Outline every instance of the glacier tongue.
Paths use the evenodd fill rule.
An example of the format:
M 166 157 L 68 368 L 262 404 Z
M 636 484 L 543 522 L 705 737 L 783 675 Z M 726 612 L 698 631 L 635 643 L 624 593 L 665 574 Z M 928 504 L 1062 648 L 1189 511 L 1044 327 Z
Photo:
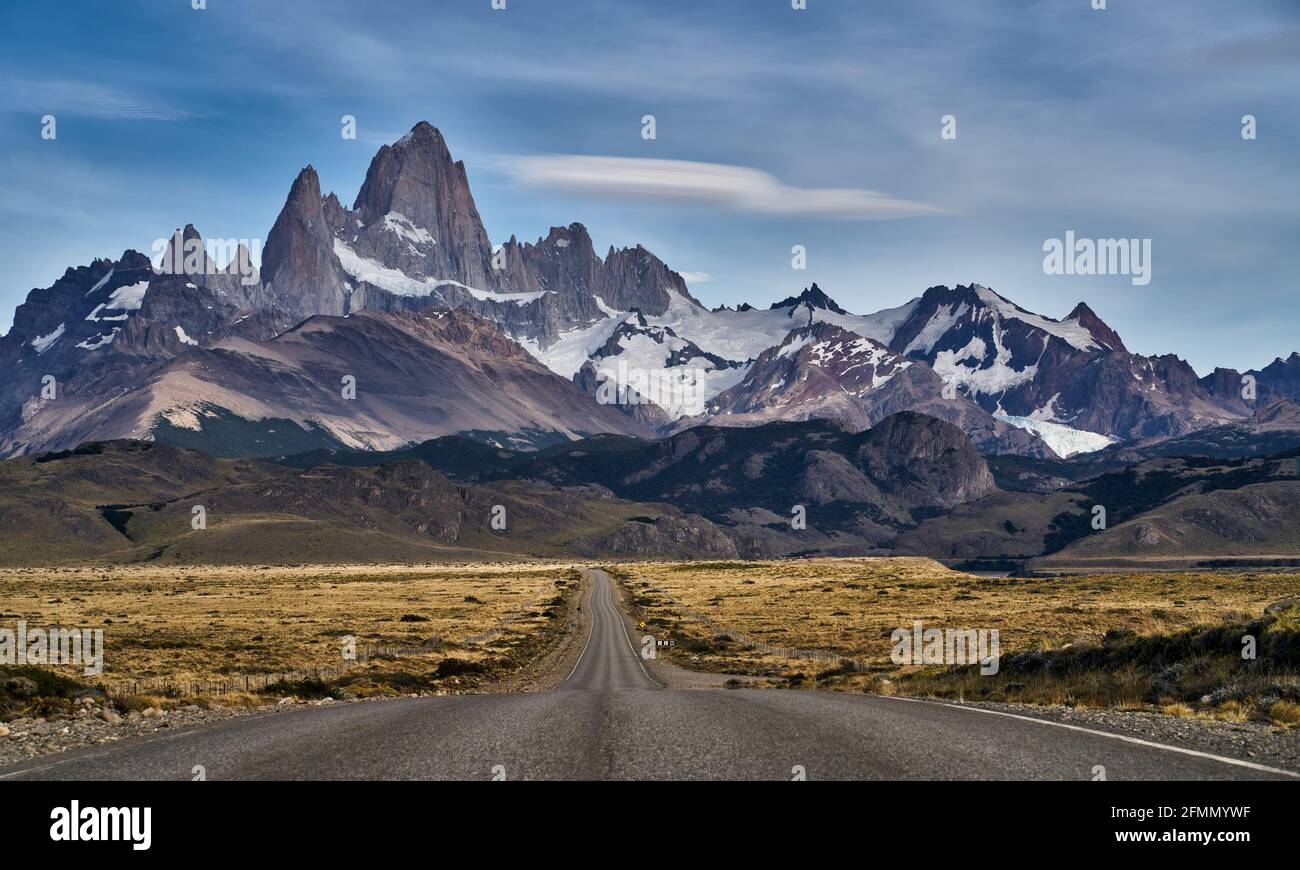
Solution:
M 1061 424 L 1018 416 L 995 414 L 995 418 L 1017 427 L 1037 434 L 1063 459 L 1074 455 L 1099 451 L 1118 440 L 1105 435 L 1077 429 Z

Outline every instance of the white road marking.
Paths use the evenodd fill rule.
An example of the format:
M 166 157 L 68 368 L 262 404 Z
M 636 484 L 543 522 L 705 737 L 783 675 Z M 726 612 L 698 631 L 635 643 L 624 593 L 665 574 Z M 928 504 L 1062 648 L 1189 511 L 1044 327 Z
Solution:
M 595 596 L 594 581 L 593 582 L 593 594 L 588 598 L 589 613 L 592 613 L 592 630 L 589 632 L 581 652 L 569 674 L 556 688 L 558 688 L 568 682 L 576 671 L 586 653 L 588 647 L 595 630 L 595 625 L 593 601 Z M 591 580 L 591 572 L 587 571 L 588 576 Z
M 620 626 L 625 639 L 634 658 L 637 662 L 647 680 L 660 688 L 664 688 L 664 685 L 649 675 L 640 656 L 631 641 L 627 633 L 627 627 L 622 618 L 621 614 L 612 602 L 612 597 L 613 593 L 607 575 L 606 578 L 606 588 L 611 594 L 610 607 L 614 614 L 617 622 Z
M 1133 737 L 1039 718 L 983 708 L 943 702 L 897 696 L 876 695 L 876 697 L 892 700 L 931 705 L 1007 717 L 1024 721 L 1081 732 L 1135 744 L 1215 761 L 1227 764 L 1280 775 L 1292 778 L 1300 779 L 1300 773 L 1196 750 L 1188 749 Z

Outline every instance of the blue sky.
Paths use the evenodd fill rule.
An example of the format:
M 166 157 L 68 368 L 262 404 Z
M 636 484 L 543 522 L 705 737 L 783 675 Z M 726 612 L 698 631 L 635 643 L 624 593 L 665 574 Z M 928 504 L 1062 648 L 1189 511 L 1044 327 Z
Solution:
M 66 267 L 150 245 L 190 221 L 207 237 L 264 239 L 298 170 L 307 163 L 350 205 L 375 150 L 424 119 L 439 127 L 466 167 L 492 241 L 543 236 L 551 225 L 584 222 L 599 248 L 643 243 L 679 271 L 695 274 L 691 289 L 705 304 L 768 304 L 815 281 L 849 310 L 865 312 L 902 303 L 932 284 L 982 282 L 1031 310 L 1059 318 L 1085 299 L 1137 352 L 1180 354 L 1203 373 L 1217 365 L 1248 369 L 1300 348 L 1300 146 L 1300 1 L 1110 0 L 1101 12 L 1087 0 L 812 0 L 799 12 L 786 0 L 509 0 L 503 12 L 483 0 L 260 2 L 209 0 L 204 11 L 183 0 L 51 3 L 6 0 L 2 7 L 0 191 L 0 329 L 31 288 L 49 286 Z M 1151 238 L 1153 280 L 1140 288 L 1124 277 L 1044 275 L 1042 243 L 1069 230 L 1087 238 Z M 56 115 L 58 139 L 42 141 L 40 118 Z M 1258 118 L 1258 139 L 1241 139 L 1241 116 Z M 339 136 L 343 114 L 358 118 L 356 141 Z M 807 248 L 808 270 L 792 271 L 790 248 Z M 940 139 L 941 117 L 957 117 L 957 139 Z M 656 116 L 656 140 L 640 136 L 645 114 Z

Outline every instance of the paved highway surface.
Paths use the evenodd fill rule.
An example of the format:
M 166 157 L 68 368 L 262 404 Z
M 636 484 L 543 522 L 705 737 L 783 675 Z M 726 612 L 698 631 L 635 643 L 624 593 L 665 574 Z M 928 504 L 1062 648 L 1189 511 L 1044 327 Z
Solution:
M 209 779 L 637 779 L 793 779 L 801 770 L 808 779 L 1092 779 L 1094 765 L 1104 765 L 1108 779 L 1287 779 L 1281 771 L 1028 719 L 929 702 L 824 692 L 751 689 L 672 690 L 651 679 L 624 628 L 607 575 L 595 570 L 587 618 L 592 620 L 590 637 L 572 673 L 554 690 L 543 693 L 447 696 L 318 707 L 232 719 L 184 732 L 144 737 L 26 762 L 0 770 L 0 779 L 190 779 L 193 766 L 203 765 Z

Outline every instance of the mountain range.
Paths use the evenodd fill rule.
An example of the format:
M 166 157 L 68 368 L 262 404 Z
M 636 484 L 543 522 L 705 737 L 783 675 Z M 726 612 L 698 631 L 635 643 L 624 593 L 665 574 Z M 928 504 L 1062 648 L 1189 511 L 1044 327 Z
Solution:
M 570 555 L 635 558 L 761 558 L 803 554 L 919 553 L 969 566 L 1057 571 L 1116 564 L 1206 564 L 1296 559 L 1300 500 L 1300 353 L 1248 373 L 1219 368 L 1202 378 L 1177 355 L 1138 355 L 1084 302 L 1058 320 L 1026 310 L 984 285 L 932 286 L 903 306 L 859 316 L 814 283 L 768 307 L 703 307 L 678 273 L 641 245 L 597 253 L 583 225 L 557 226 L 535 242 L 491 244 L 469 189 L 468 173 L 433 126 L 422 123 L 375 155 L 351 209 L 322 187 L 311 165 L 295 178 L 256 267 L 241 245 L 220 265 L 193 225 L 174 231 L 156 263 L 137 250 L 66 270 L 52 286 L 30 292 L 0 344 L 0 527 L 12 565 L 53 559 L 154 560 L 486 559 Z M 211 533 L 196 537 L 187 521 L 195 502 L 212 511 Z M 486 523 L 495 505 L 512 517 L 508 534 Z M 1104 529 L 1090 523 L 1099 504 L 1110 512 Z
M 0 565 L 42 565 L 56 562 L 277 563 L 379 561 L 473 561 L 545 557 L 723 559 L 834 555 L 925 555 L 971 570 L 1073 572 L 1092 569 L 1254 567 L 1300 564 L 1300 446 L 1270 454 L 1241 453 L 1243 427 L 1229 427 L 1198 442 L 1205 455 L 1111 457 L 1112 471 L 1056 459 L 980 453 L 958 426 L 907 410 L 856 433 L 825 419 L 748 426 L 699 426 L 659 439 L 611 434 L 512 449 L 453 434 L 394 451 L 322 447 L 272 460 L 222 457 L 153 441 L 109 441 L 0 461 Z M 1300 406 L 1284 401 L 1249 428 L 1276 426 L 1281 416 L 1300 417 Z M 204 527 L 192 524 L 196 506 L 203 506 Z M 1078 481 L 1059 476 L 1070 468 L 1080 472 Z
M 850 314 L 815 283 L 768 307 L 705 308 L 680 275 L 641 245 L 598 253 L 582 223 L 556 227 L 535 242 L 492 244 L 475 205 L 465 164 L 455 161 L 440 131 L 423 121 L 375 155 L 350 209 L 322 187 L 311 165 L 294 180 L 255 270 L 246 248 L 218 266 L 193 225 L 176 231 L 157 265 L 136 250 L 69 269 L 50 287 L 31 291 L 0 344 L 0 362 L 10 374 L 0 389 L 0 456 L 23 456 L 119 439 L 156 441 L 227 457 L 274 457 L 320 450 L 398 451 L 453 434 L 520 452 L 607 434 L 653 440 L 737 428 L 822 420 L 851 437 L 910 412 L 948 423 L 990 460 L 995 478 L 1068 484 L 1084 466 L 1099 470 L 1157 455 L 1160 447 L 1247 429 L 1277 445 L 1300 427 L 1285 411 L 1266 421 L 1260 413 L 1300 398 L 1300 353 L 1253 372 L 1217 369 L 1202 378 L 1177 355 L 1138 355 L 1084 302 L 1059 320 L 1030 312 L 981 284 L 930 287 L 904 306 L 865 315 Z M 1073 459 L 1065 471 L 1044 463 Z

